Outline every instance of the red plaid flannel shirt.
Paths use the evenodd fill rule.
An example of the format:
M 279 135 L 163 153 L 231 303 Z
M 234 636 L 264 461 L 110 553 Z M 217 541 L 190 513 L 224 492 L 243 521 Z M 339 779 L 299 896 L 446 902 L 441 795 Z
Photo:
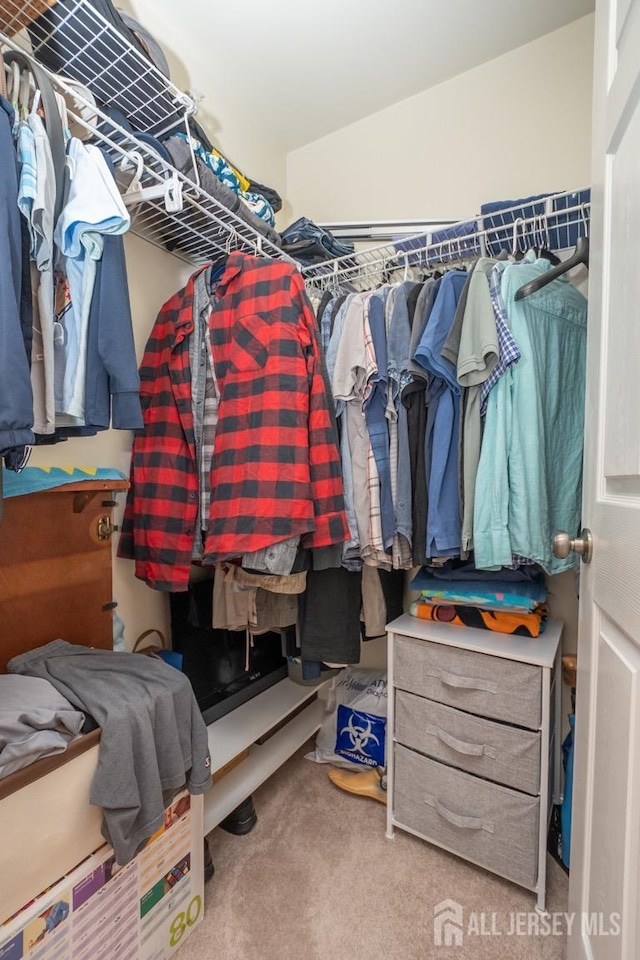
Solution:
M 209 322 L 216 375 L 220 399 L 211 477 L 211 510 L 205 542 L 205 561 L 211 563 L 238 556 L 298 535 L 306 547 L 320 547 L 344 541 L 349 534 L 344 510 L 340 460 L 333 433 L 313 315 L 299 271 L 289 263 L 231 253 L 216 291 Z M 119 556 L 136 560 L 136 575 L 156 589 L 176 591 L 187 589 L 199 498 L 190 383 L 189 336 L 193 331 L 193 278 L 163 306 L 148 341 L 140 370 L 144 429 L 134 440 L 129 491 L 118 552 Z

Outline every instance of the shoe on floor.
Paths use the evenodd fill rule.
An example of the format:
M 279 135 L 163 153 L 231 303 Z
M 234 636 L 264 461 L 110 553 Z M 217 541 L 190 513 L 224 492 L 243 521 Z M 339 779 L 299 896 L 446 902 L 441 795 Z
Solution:
M 204 839 L 204 877 L 205 883 L 214 876 L 214 866 L 206 836 Z
M 380 771 L 376 768 L 360 771 L 351 771 L 335 768 L 328 771 L 329 778 L 336 786 L 345 791 L 356 795 L 370 797 L 384 804 L 387 802 L 386 791 L 382 788 Z
M 253 803 L 252 796 L 249 796 L 218 825 L 227 832 L 238 836 L 247 834 L 251 831 L 257 822 L 257 815 Z

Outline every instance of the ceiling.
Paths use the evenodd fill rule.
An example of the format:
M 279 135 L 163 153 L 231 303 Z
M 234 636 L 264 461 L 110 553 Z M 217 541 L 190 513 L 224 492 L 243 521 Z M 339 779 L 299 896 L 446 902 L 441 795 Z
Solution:
M 279 146 L 288 152 L 557 29 L 593 11 L 596 0 L 360 0 L 217 0 L 130 0 L 126 4 L 174 56 L 193 63 L 193 76 L 212 76 L 205 104 L 213 111 L 217 78 L 225 74 L 224 81 L 261 126 L 266 126 Z

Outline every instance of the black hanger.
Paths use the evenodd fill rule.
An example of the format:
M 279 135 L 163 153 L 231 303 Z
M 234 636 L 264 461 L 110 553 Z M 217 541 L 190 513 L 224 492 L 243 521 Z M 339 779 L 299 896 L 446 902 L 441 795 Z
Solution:
M 558 266 L 562 262 L 556 254 L 549 250 L 544 247 L 534 247 L 533 250 L 537 258 L 542 258 L 547 260 L 554 266 Z
M 557 278 L 579 264 L 585 264 L 588 268 L 589 262 L 589 242 L 587 237 L 579 237 L 574 252 L 569 259 L 561 263 L 534 280 L 529 282 L 518 289 L 515 294 L 514 299 L 520 300 L 538 291 Z

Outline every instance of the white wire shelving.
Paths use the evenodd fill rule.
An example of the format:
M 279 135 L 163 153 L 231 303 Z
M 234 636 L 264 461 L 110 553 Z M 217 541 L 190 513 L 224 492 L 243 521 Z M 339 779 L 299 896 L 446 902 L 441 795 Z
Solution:
M 175 85 L 131 42 L 124 36 L 86 0 L 64 0 L 60 3 L 49 0 L 4 0 L 0 5 L 0 29 L 16 48 L 33 55 L 38 62 L 53 71 L 84 84 L 100 104 L 117 107 L 126 115 L 134 129 L 158 135 L 174 128 L 185 117 L 195 113 L 194 102 Z
M 424 271 L 440 265 L 462 264 L 480 256 L 497 256 L 503 249 L 514 254 L 536 246 L 559 252 L 574 246 L 578 237 L 588 235 L 590 208 L 590 191 L 586 189 L 548 195 L 490 211 L 482 215 L 452 224 L 440 229 L 408 237 L 404 236 L 392 243 L 368 248 L 340 258 L 302 267 L 307 288 L 314 293 L 347 288 L 362 291 L 403 276 L 408 279 L 413 271 Z
M 174 168 L 146 141 L 141 140 L 86 98 L 76 86 L 71 86 L 62 75 L 53 73 L 41 65 L 56 91 L 66 95 L 67 102 L 75 102 L 77 110 L 68 109 L 68 115 L 76 127 L 86 131 L 86 140 L 106 150 L 112 159 L 121 191 L 131 216 L 131 232 L 168 251 L 190 264 L 203 264 L 235 251 L 293 261 L 273 242 L 239 216 L 203 190 L 200 185 Z M 9 49 L 21 49 L 14 39 L 0 32 L 0 44 Z

